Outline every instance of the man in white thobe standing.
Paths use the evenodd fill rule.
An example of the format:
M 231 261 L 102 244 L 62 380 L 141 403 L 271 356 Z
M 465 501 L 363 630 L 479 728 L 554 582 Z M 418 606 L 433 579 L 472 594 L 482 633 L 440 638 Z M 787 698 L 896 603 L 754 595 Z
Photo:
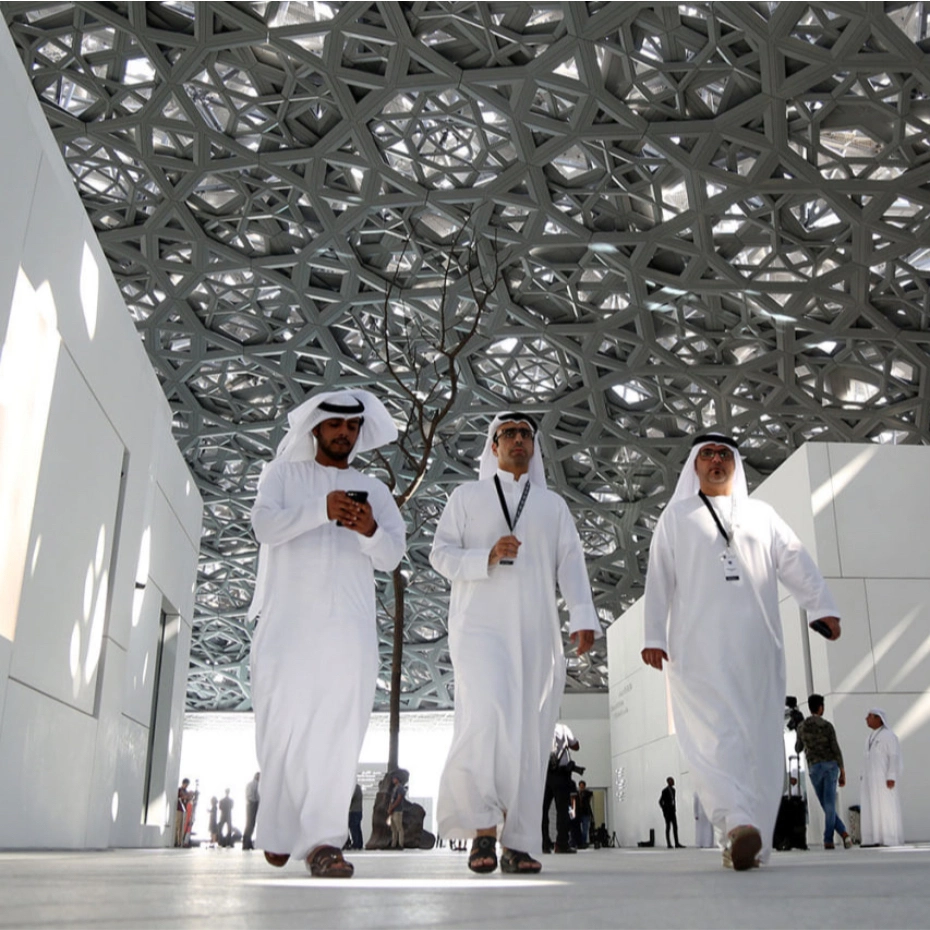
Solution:
M 449 644 L 455 672 L 455 711 L 453 740 L 440 783 L 437 809 L 440 834 L 453 838 L 473 838 L 469 867 L 476 872 L 491 872 L 497 867 L 496 834 L 500 826 L 502 872 L 538 873 L 541 844 L 540 815 L 551 743 L 565 682 L 565 664 L 556 595 L 556 581 L 569 610 L 571 638 L 580 656 L 589 649 L 599 628 L 579 537 L 565 500 L 547 488 L 533 421 L 523 414 L 502 413 L 491 421 L 477 481 L 462 485 L 453 492 L 437 526 L 430 558 L 433 567 L 452 582 L 449 616 Z
M 903 843 L 903 821 L 900 803 L 899 779 L 903 768 L 898 738 L 888 725 L 885 711 L 874 707 L 867 713 L 866 722 L 870 731 L 866 741 L 865 754 L 861 779 L 861 846 L 897 846 Z
M 650 549 L 644 604 L 645 622 L 644 662 L 657 669 L 667 668 L 673 716 L 679 744 L 711 821 L 726 839 L 723 864 L 741 872 L 768 860 L 785 774 L 783 746 L 783 711 L 785 704 L 785 657 L 778 603 L 778 581 L 782 582 L 807 612 L 810 625 L 823 621 L 820 630 L 832 640 L 840 636 L 840 623 L 833 600 L 816 565 L 793 532 L 769 505 L 749 499 L 742 463 L 733 439 L 717 434 L 696 437 L 675 492 L 658 523 Z
M 398 434 L 386 407 L 368 391 L 353 390 L 317 394 L 289 414 L 289 431 L 261 477 L 251 517 L 256 537 L 261 544 L 258 575 L 250 616 L 259 617 L 251 652 L 251 676 L 258 760 L 262 774 L 262 801 L 258 809 L 257 828 L 269 864 L 281 867 L 292 857 L 303 859 L 314 877 L 351 877 L 353 868 L 340 853 L 346 837 L 347 813 L 356 782 L 357 760 L 372 709 L 378 666 L 374 570 L 392 571 L 403 557 L 406 527 L 386 485 L 350 466 L 355 455 L 393 441 Z

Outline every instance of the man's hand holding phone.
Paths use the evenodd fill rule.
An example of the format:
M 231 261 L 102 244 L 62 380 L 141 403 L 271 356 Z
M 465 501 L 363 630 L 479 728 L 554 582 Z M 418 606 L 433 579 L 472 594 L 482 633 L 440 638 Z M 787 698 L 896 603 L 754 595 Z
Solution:
M 367 502 L 368 492 L 361 490 L 331 491 L 327 496 L 327 514 L 330 520 L 335 520 L 337 525 L 369 537 L 375 533 L 377 525 L 374 519 L 371 507 Z

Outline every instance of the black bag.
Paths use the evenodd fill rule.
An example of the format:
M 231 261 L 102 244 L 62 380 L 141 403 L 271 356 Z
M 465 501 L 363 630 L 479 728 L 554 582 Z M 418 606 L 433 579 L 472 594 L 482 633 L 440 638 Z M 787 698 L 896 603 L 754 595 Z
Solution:
M 791 784 L 789 766 L 788 794 L 782 798 L 777 816 L 773 840 L 773 848 L 782 851 L 796 849 L 807 850 L 807 803 L 801 792 L 800 780 L 795 786 Z M 799 764 L 796 769 L 800 779 L 800 769 Z M 800 761 L 797 755 L 790 758 Z

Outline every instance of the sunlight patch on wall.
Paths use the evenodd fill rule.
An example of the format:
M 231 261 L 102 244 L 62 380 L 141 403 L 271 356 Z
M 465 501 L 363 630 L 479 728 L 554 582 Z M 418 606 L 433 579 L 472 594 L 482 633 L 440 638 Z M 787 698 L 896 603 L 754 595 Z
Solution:
M 815 489 L 812 495 L 812 508 L 815 516 L 819 515 L 822 511 L 832 503 L 866 466 L 876 453 L 875 449 L 870 448 L 863 451 Z
M 23 578 L 26 566 L 35 499 L 60 346 L 60 337 L 57 331 L 57 313 L 49 282 L 44 282 L 36 289 L 20 266 L 13 296 L 8 329 L 0 358 L 0 524 L 3 528 L 0 538 L 0 636 L 12 641 L 15 635 Z M 32 561 L 34 570 L 38 557 L 38 543 Z
M 80 297 L 86 329 L 90 339 L 93 340 L 95 335 L 98 316 L 100 280 L 100 271 L 93 253 L 89 245 L 85 242 L 83 250 L 79 285 Z

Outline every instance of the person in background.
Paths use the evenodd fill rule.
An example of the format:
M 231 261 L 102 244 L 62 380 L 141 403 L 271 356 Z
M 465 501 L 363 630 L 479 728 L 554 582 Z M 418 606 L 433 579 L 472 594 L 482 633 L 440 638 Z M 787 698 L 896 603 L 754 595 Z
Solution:
M 860 808 L 861 812 L 861 846 L 898 846 L 904 842 L 903 820 L 900 799 L 900 778 L 903 768 L 899 739 L 888 725 L 886 713 L 877 707 L 867 713 L 866 723 L 870 731 L 866 741 L 861 780 Z
M 806 755 L 809 778 L 823 810 L 825 819 L 823 841 L 824 849 L 835 849 L 834 835 L 838 833 L 845 848 L 850 848 L 852 843 L 845 824 L 836 810 L 837 788 L 845 786 L 846 778 L 842 752 L 839 746 L 833 725 L 823 717 L 825 705 L 823 695 L 810 694 L 808 701 L 810 715 L 797 726 L 797 738 Z
M 248 782 L 245 789 L 247 806 L 246 811 L 246 823 L 242 840 L 242 850 L 253 850 L 253 835 L 260 799 L 259 785 L 260 773 L 256 772 L 252 780 Z

